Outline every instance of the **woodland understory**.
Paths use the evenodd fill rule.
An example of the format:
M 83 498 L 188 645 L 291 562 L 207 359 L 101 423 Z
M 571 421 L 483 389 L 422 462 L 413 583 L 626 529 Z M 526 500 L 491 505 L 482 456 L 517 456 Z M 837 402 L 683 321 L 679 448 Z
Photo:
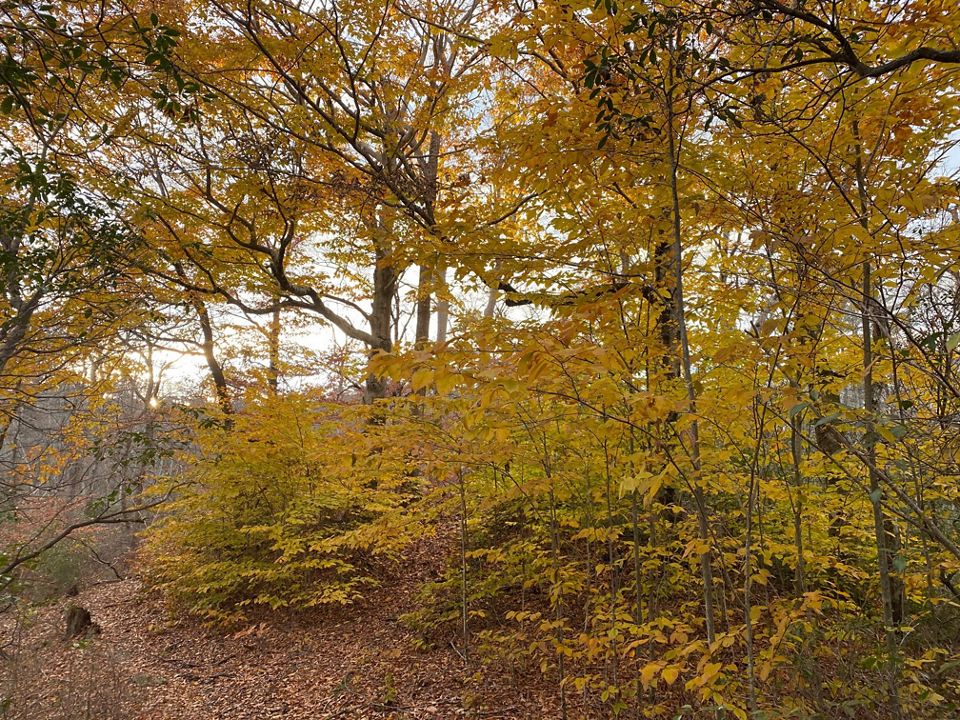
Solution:
M 960 10 L 948 0 L 0 0 L 0 717 L 27 720 L 205 718 L 615 718 L 943 720 L 960 714 L 960 363 Z

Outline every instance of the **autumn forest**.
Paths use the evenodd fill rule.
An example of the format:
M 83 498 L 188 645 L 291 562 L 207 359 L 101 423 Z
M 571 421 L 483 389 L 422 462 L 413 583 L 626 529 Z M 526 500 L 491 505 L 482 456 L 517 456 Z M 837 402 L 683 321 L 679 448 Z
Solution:
M 26 720 L 268 718 L 614 718 L 943 720 L 960 716 L 960 8 L 950 0 L 0 0 L 0 717 Z

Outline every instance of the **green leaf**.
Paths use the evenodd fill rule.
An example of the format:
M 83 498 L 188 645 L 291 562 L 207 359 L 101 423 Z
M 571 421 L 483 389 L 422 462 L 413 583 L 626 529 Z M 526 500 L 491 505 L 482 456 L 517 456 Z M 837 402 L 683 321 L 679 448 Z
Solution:
M 833 412 L 816 420 L 813 424 L 814 429 L 815 428 L 825 424 L 833 423 L 840 418 L 840 412 Z
M 890 433 L 897 439 L 901 439 L 906 436 L 908 432 L 908 428 L 902 424 L 898 424 L 890 428 Z
M 798 414 L 809 407 L 810 407 L 810 403 L 807 400 L 802 402 L 798 403 L 791 407 L 788 412 L 788 418 L 791 419 L 795 418 Z

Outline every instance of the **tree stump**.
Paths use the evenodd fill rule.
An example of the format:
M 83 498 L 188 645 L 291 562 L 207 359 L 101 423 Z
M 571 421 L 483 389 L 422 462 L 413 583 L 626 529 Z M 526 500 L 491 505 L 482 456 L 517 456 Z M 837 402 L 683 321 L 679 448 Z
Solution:
M 98 625 L 92 621 L 90 612 L 85 608 L 79 605 L 72 605 L 67 608 L 65 615 L 65 639 L 71 639 L 80 638 L 99 633 L 100 629 Z

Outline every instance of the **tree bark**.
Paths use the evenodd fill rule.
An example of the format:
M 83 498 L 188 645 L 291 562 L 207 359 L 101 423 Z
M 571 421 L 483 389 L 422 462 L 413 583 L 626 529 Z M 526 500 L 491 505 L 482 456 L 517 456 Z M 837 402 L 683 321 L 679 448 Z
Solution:
M 280 364 L 281 313 L 278 306 L 272 313 L 267 335 L 269 359 L 268 368 L 268 383 L 271 394 L 276 395 L 279 390 Z
M 223 369 L 216 355 L 213 325 L 206 306 L 199 298 L 193 297 L 191 303 L 197 315 L 203 337 L 202 346 L 204 356 L 215 390 L 218 405 L 225 414 L 229 414 L 233 411 L 229 390 Z
M 391 254 L 385 241 L 378 241 L 375 245 L 375 260 L 372 308 L 369 318 L 370 332 L 375 342 L 369 349 L 371 354 L 379 351 L 390 352 L 392 348 L 392 305 L 396 292 L 399 275 L 393 266 Z M 387 387 L 385 379 L 368 372 L 364 392 L 364 403 L 369 404 L 386 395 Z

